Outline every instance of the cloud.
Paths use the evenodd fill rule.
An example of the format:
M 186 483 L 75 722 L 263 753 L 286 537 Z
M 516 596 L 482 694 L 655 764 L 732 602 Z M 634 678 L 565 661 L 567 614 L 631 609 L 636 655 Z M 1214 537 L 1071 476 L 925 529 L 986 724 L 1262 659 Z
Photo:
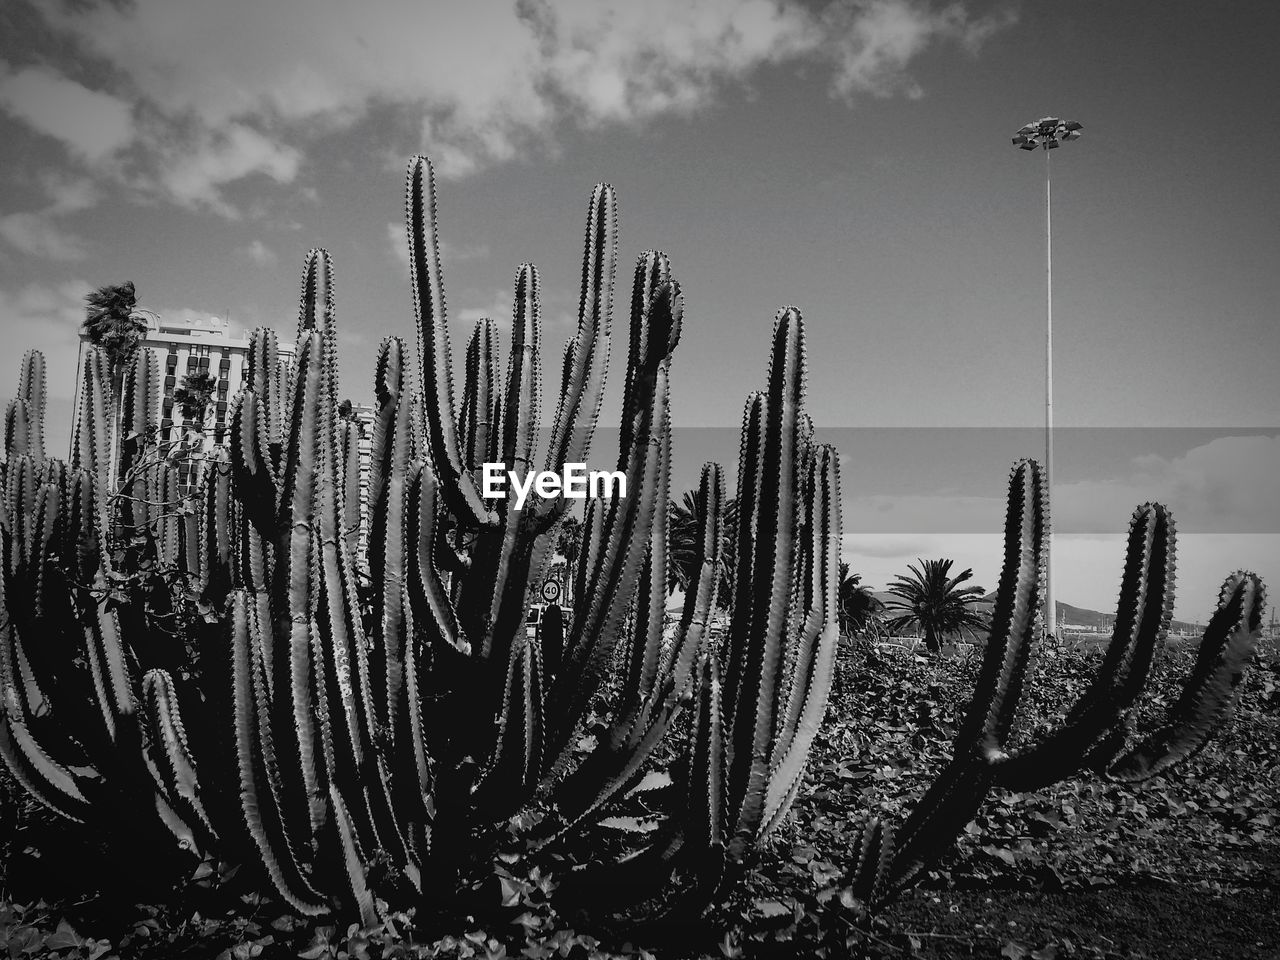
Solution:
M 9 214 L 0 218 L 0 236 L 10 245 L 31 256 L 60 261 L 75 261 L 84 259 L 87 254 L 84 242 L 80 237 L 59 227 L 45 214 L 33 212 Z
M 86 243 L 81 237 L 57 223 L 57 219 L 92 207 L 98 200 L 98 191 L 88 179 L 67 180 L 47 174 L 42 180 L 42 186 L 51 201 L 39 210 L 10 213 L 0 217 L 0 237 L 13 247 L 30 256 L 65 262 L 83 260 L 87 255 Z
M 828 7 L 824 18 L 837 66 L 832 82 L 832 93 L 848 101 L 863 93 L 886 98 L 901 92 L 911 98 L 921 97 L 925 91 L 906 72 L 907 66 L 935 41 L 954 41 L 974 55 L 989 37 L 1014 23 L 1017 17 L 1011 8 L 976 18 L 969 14 L 964 4 L 953 3 L 939 9 L 925 3 L 900 0 L 873 0 L 860 4 L 834 4 Z
M 39 132 L 61 141 L 73 155 L 90 162 L 101 161 L 127 146 L 135 134 L 130 104 L 125 100 L 103 91 L 91 89 L 47 67 L 33 66 L 10 72 L 6 64 L 0 61 L 0 107 Z
M 272 139 L 242 123 L 234 123 L 215 131 L 200 128 L 187 136 L 155 142 L 155 152 L 159 160 L 154 182 L 161 193 L 183 205 L 195 207 L 204 206 L 231 219 L 238 216 L 237 210 L 223 198 L 221 190 L 224 186 L 254 174 L 264 175 L 280 183 L 290 183 L 296 175 L 301 159 L 299 150 Z
M 266 245 L 261 239 L 256 239 L 239 249 L 239 252 L 259 266 L 272 266 L 278 262 L 278 256 L 274 250 Z
M 516 157 L 529 148 L 553 149 L 558 127 L 567 124 L 586 129 L 696 113 L 765 66 L 788 65 L 830 70 L 833 96 L 920 94 L 905 71 L 927 48 L 950 42 L 973 53 L 989 35 L 1013 22 L 1011 15 L 973 17 L 961 1 L 941 6 L 921 0 L 835 0 L 818 9 L 799 0 L 663 0 L 642 4 L 613 0 L 456 0 L 373 0 L 357 6 L 337 0 L 220 0 L 149 0 L 93 5 L 38 0 L 44 19 L 106 78 L 97 90 L 41 65 L 6 74 L 0 85 L 0 105 L 33 128 L 62 140 L 70 153 L 102 174 L 182 204 L 235 215 L 223 188 L 253 174 L 290 184 L 297 176 L 304 150 L 324 136 L 365 121 L 372 107 L 390 107 L 401 125 L 399 139 L 431 154 L 441 176 L 458 176 Z
M 1276 496 L 1276 477 L 1280 475 L 1280 435 L 1221 436 L 1172 458 L 1149 455 L 1134 458 L 1126 475 L 1114 479 L 1078 482 L 1055 487 L 1055 522 L 1075 531 L 1102 530 L 1123 525 L 1136 505 L 1147 502 L 1161 502 L 1170 508 L 1180 531 L 1200 533 L 1280 533 L 1280 501 Z

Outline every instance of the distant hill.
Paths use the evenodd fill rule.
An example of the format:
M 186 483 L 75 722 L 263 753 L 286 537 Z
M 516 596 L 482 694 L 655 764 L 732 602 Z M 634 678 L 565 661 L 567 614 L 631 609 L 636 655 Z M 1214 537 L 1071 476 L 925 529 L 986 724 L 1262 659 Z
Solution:
M 1092 628 L 1100 630 L 1110 630 L 1114 621 L 1114 613 L 1105 613 L 1068 604 L 1061 601 L 1055 601 L 1058 625 L 1069 629 L 1073 627 Z M 1204 626 L 1175 620 L 1170 625 L 1170 633 L 1190 633 L 1199 634 L 1203 632 Z M 885 591 L 873 591 L 874 597 L 882 603 L 888 603 L 896 599 L 893 595 Z M 979 603 L 989 608 L 994 605 L 996 590 L 986 594 Z
M 1109 630 L 1114 625 L 1115 613 L 1105 613 L 1068 604 L 1061 601 L 1055 601 L 1058 625 L 1068 628 L 1073 627 L 1085 627 Z M 1204 626 L 1173 620 L 1170 625 L 1170 632 L 1175 633 L 1198 633 L 1203 631 Z M 992 591 L 983 598 L 983 604 L 994 604 L 995 591 Z

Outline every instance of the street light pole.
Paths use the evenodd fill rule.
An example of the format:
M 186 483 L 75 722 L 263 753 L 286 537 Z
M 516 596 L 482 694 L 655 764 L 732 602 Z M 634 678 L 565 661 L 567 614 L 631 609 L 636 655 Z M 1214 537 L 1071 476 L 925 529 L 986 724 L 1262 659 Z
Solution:
M 1080 137 L 1081 124 L 1075 121 L 1063 121 L 1053 117 L 1046 117 L 1019 129 L 1012 139 L 1013 144 L 1024 150 L 1043 149 L 1045 157 L 1046 291 L 1045 392 L 1045 492 L 1050 508 L 1046 516 L 1045 585 L 1044 629 L 1047 636 L 1054 639 L 1057 635 L 1057 623 L 1052 558 L 1053 396 L 1052 367 L 1052 239 L 1051 216 L 1051 173 L 1049 151 L 1059 146 L 1063 142 Z

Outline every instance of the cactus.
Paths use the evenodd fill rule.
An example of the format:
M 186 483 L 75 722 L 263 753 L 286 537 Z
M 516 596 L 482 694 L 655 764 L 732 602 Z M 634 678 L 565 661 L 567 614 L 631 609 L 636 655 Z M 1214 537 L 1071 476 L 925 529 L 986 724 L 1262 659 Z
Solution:
M 305 257 L 293 362 L 283 359 L 272 331 L 253 332 L 244 387 L 232 406 L 228 446 L 200 461 L 195 494 L 181 493 L 174 450 L 150 442 L 158 379 L 156 356 L 140 349 L 121 373 L 118 432 L 109 361 L 96 347 L 85 351 L 70 464 L 43 451 L 44 367 L 38 353 L 24 357 L 18 397 L 6 409 L 0 509 L 0 755 L 21 785 L 53 811 L 130 842 L 168 837 L 184 855 L 213 853 L 252 864 L 293 910 L 311 916 L 342 909 L 374 924 L 384 902 L 433 902 L 489 871 L 487 858 L 513 823 L 534 822 L 531 848 L 550 857 L 637 784 L 682 712 L 690 735 L 672 770 L 669 813 L 650 843 L 615 861 L 580 864 L 565 879 L 561 894 L 629 917 L 673 917 L 703 910 L 788 814 L 825 709 L 833 671 L 841 526 L 838 455 L 816 441 L 804 408 L 805 339 L 799 310 L 778 311 L 765 387 L 745 404 L 735 510 L 725 510 L 725 475 L 716 463 L 701 472 L 697 572 L 674 630 L 665 623 L 673 357 L 684 318 L 684 297 L 665 254 L 648 250 L 634 264 L 617 461 L 627 493 L 588 501 L 573 579 L 574 615 L 550 608 L 531 636 L 525 627 L 529 600 L 551 557 L 566 500 L 484 500 L 480 464 L 499 463 L 518 478 L 588 459 L 610 361 L 618 202 L 611 186 L 597 185 L 588 208 L 577 331 L 562 350 L 543 453 L 541 279 L 532 263 L 517 268 L 504 380 L 496 327 L 483 320 L 471 331 L 458 388 L 454 385 L 433 168 L 420 156 L 407 169 L 406 226 L 418 348 L 416 386 L 401 339 L 383 340 L 374 373 L 375 416 L 363 503 L 358 425 L 340 414 L 334 265 L 322 249 Z M 1139 696 L 1171 604 L 1172 528 L 1162 507 L 1143 508 L 1135 519 L 1115 643 L 1093 687 L 1062 729 L 1030 748 L 1009 746 L 1038 607 L 1044 521 L 1038 469 L 1028 462 L 1014 470 L 997 625 L 953 763 L 904 825 L 868 824 L 852 882 L 870 905 L 885 902 L 909 883 L 994 785 L 1054 780 L 1088 764 L 1124 780 L 1161 772 L 1199 748 L 1228 711 L 1255 632 L 1262 585 L 1245 573 L 1230 581 L 1185 694 L 1162 729 L 1126 751 L 1124 717 Z M 727 525 L 737 566 L 724 636 L 712 630 Z M 588 723 L 600 734 L 582 750 Z
M 1266 593 L 1254 574 L 1237 572 L 1223 584 L 1217 609 L 1200 643 L 1197 662 L 1162 727 L 1134 745 L 1128 719 L 1140 698 L 1168 629 L 1173 603 L 1175 530 L 1167 508 L 1155 503 L 1137 507 L 1130 522 L 1126 560 L 1112 639 L 1088 689 L 1059 726 L 1034 743 L 1011 746 L 1019 700 L 1026 681 L 1043 593 L 1045 506 L 1040 467 L 1033 461 L 1021 461 L 1011 474 L 1005 532 L 1005 560 L 983 662 L 950 762 L 898 829 L 874 820 L 868 824 L 851 880 L 858 896 L 873 910 L 880 908 L 913 883 L 975 815 L 988 792 L 995 786 L 1021 791 L 1039 789 L 1089 769 L 1110 780 L 1137 782 L 1169 771 L 1199 750 L 1231 711 L 1242 675 L 1258 640 Z
M 0 637 L 0 753 L 25 787 L 60 814 L 90 822 L 116 802 L 139 802 L 155 812 L 149 826 L 192 853 L 218 849 L 260 864 L 264 877 L 294 910 L 313 915 L 345 904 L 373 923 L 378 899 L 446 889 L 518 808 L 552 809 L 539 843 L 552 846 L 634 783 L 704 675 L 723 658 L 745 700 L 730 737 L 717 739 L 715 768 L 729 771 L 733 746 L 781 737 L 774 772 L 750 763 L 751 785 L 735 783 L 735 850 L 763 835 L 788 803 L 825 700 L 831 630 L 825 579 L 839 541 L 833 453 L 809 454 L 799 408 L 803 361 L 798 312 L 780 320 L 761 475 L 788 476 L 765 487 L 749 522 L 764 545 L 776 524 L 780 543 L 758 559 L 742 596 L 770 613 L 731 643 L 753 645 L 754 659 L 716 652 L 709 631 L 718 574 L 723 476 L 715 464 L 704 467 L 701 571 L 671 644 L 663 645 L 670 459 L 670 360 L 679 338 L 684 301 L 666 256 L 648 251 L 635 264 L 617 469 L 627 477 L 627 495 L 589 503 L 587 544 L 573 572 L 581 607 L 569 623 L 556 609 L 530 637 L 524 628 L 529 586 L 542 575 L 566 501 L 484 501 L 478 482 L 481 463 L 498 462 L 522 479 L 540 461 L 550 470 L 586 460 L 599 416 L 610 353 L 617 233 L 615 192 L 599 184 L 589 204 L 577 332 L 563 351 L 545 458 L 537 460 L 543 371 L 539 271 L 530 263 L 516 271 L 510 348 L 502 380 L 496 327 L 484 320 L 473 331 L 455 398 L 432 165 L 416 157 L 408 172 L 406 221 L 418 334 L 421 393 L 413 385 L 400 339 L 383 341 L 375 373 L 376 408 L 365 503 L 360 502 L 358 432 L 338 411 L 336 308 L 331 260 L 317 249 L 305 259 L 294 362 L 283 362 L 271 331 L 253 332 L 243 391 L 233 400 L 228 447 L 204 460 L 191 504 L 179 497 L 175 456 L 151 443 L 158 376 L 155 355 L 140 349 L 121 374 L 121 464 L 112 465 L 113 394 L 106 356 L 86 350 L 71 468 L 43 457 L 43 362 L 30 354 L 5 424 L 3 598 L 14 613 Z M 607 683 L 617 688 L 607 736 L 585 758 L 574 748 L 595 696 Z M 164 642 L 153 611 L 163 608 L 200 651 L 199 675 L 179 682 L 182 654 Z M 820 504 L 813 527 L 792 504 L 801 482 Z M 88 674 L 50 668 L 78 649 Z M 59 651 L 29 643 L 36 631 L 56 633 Z M 761 688 L 770 711 L 758 724 L 749 719 Z M 805 558 L 793 568 L 789 545 L 799 537 Z M 143 570 L 157 570 L 172 593 L 163 593 Z M 374 855 L 392 868 L 370 879 Z M 722 843 L 718 816 L 705 841 Z

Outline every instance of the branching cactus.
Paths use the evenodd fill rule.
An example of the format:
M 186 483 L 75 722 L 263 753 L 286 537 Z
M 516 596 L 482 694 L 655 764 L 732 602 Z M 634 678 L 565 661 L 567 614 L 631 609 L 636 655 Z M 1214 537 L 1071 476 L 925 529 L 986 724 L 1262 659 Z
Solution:
M 1137 507 L 1130 522 L 1126 560 L 1112 639 L 1089 688 L 1057 728 L 1035 742 L 1013 747 L 1013 729 L 1039 623 L 1044 563 L 1045 506 L 1041 470 L 1033 460 L 1016 464 L 1010 479 L 1005 536 L 1005 559 L 983 662 L 965 720 L 957 736 L 952 761 L 897 829 L 874 820 L 867 826 L 852 880 L 856 893 L 871 910 L 878 909 L 916 881 L 938 859 L 979 808 L 991 788 L 998 786 L 1021 791 L 1038 789 L 1089 770 L 1116 781 L 1136 782 L 1167 772 L 1202 748 L 1232 709 L 1242 676 L 1257 644 L 1266 595 L 1259 578 L 1243 571 L 1227 578 L 1181 696 L 1158 729 L 1136 743 L 1130 717 L 1139 702 L 1156 656 L 1165 641 L 1173 605 L 1175 530 L 1167 508 L 1155 503 Z
M 532 589 L 543 577 L 568 500 L 483 498 L 482 464 L 497 464 L 517 480 L 588 460 L 610 362 L 618 203 L 611 186 L 596 186 L 588 209 L 577 332 L 556 356 L 555 399 L 544 422 L 539 270 L 524 263 L 515 274 L 512 330 L 504 364 L 495 324 L 476 324 L 455 384 L 432 165 L 416 157 L 407 170 L 406 221 L 418 343 L 417 374 L 399 338 L 384 340 L 377 358 L 368 484 L 361 490 L 358 426 L 340 415 L 333 264 L 323 250 L 305 259 L 294 360 L 286 363 L 270 330 L 253 332 L 243 389 L 233 403 L 228 446 L 203 460 L 197 494 L 181 499 L 173 459 L 147 443 L 156 406 L 157 358 L 141 349 L 121 378 L 121 463 L 110 463 L 115 405 L 106 357 L 87 350 L 70 467 L 43 453 L 43 361 L 30 354 L 6 416 L 2 511 L 4 623 L 0 630 L 0 756 L 30 793 L 66 817 L 105 827 L 145 804 L 147 831 L 172 837 L 178 849 L 260 864 L 262 877 L 299 914 L 345 910 L 372 924 L 386 901 L 442 903 L 469 877 L 483 876 L 513 814 L 530 812 L 536 846 L 550 851 L 625 794 L 689 704 L 701 737 L 680 766 L 682 789 L 712 805 L 692 827 L 674 806 L 663 843 L 633 859 L 671 870 L 722 875 L 775 826 L 791 802 L 827 697 L 834 646 L 840 499 L 834 450 L 814 446 L 803 410 L 804 342 L 798 310 L 779 313 L 766 391 L 751 399 L 739 474 L 738 555 L 744 558 L 728 636 L 713 642 L 711 627 L 722 541 L 724 476 L 716 464 L 703 467 L 700 573 L 673 628 L 665 624 L 672 387 L 669 376 L 685 300 L 664 254 L 646 251 L 634 265 L 617 467 L 626 485 L 587 504 L 571 617 L 554 607 L 531 632 L 525 625 Z M 607 732 L 582 750 L 587 723 Z

